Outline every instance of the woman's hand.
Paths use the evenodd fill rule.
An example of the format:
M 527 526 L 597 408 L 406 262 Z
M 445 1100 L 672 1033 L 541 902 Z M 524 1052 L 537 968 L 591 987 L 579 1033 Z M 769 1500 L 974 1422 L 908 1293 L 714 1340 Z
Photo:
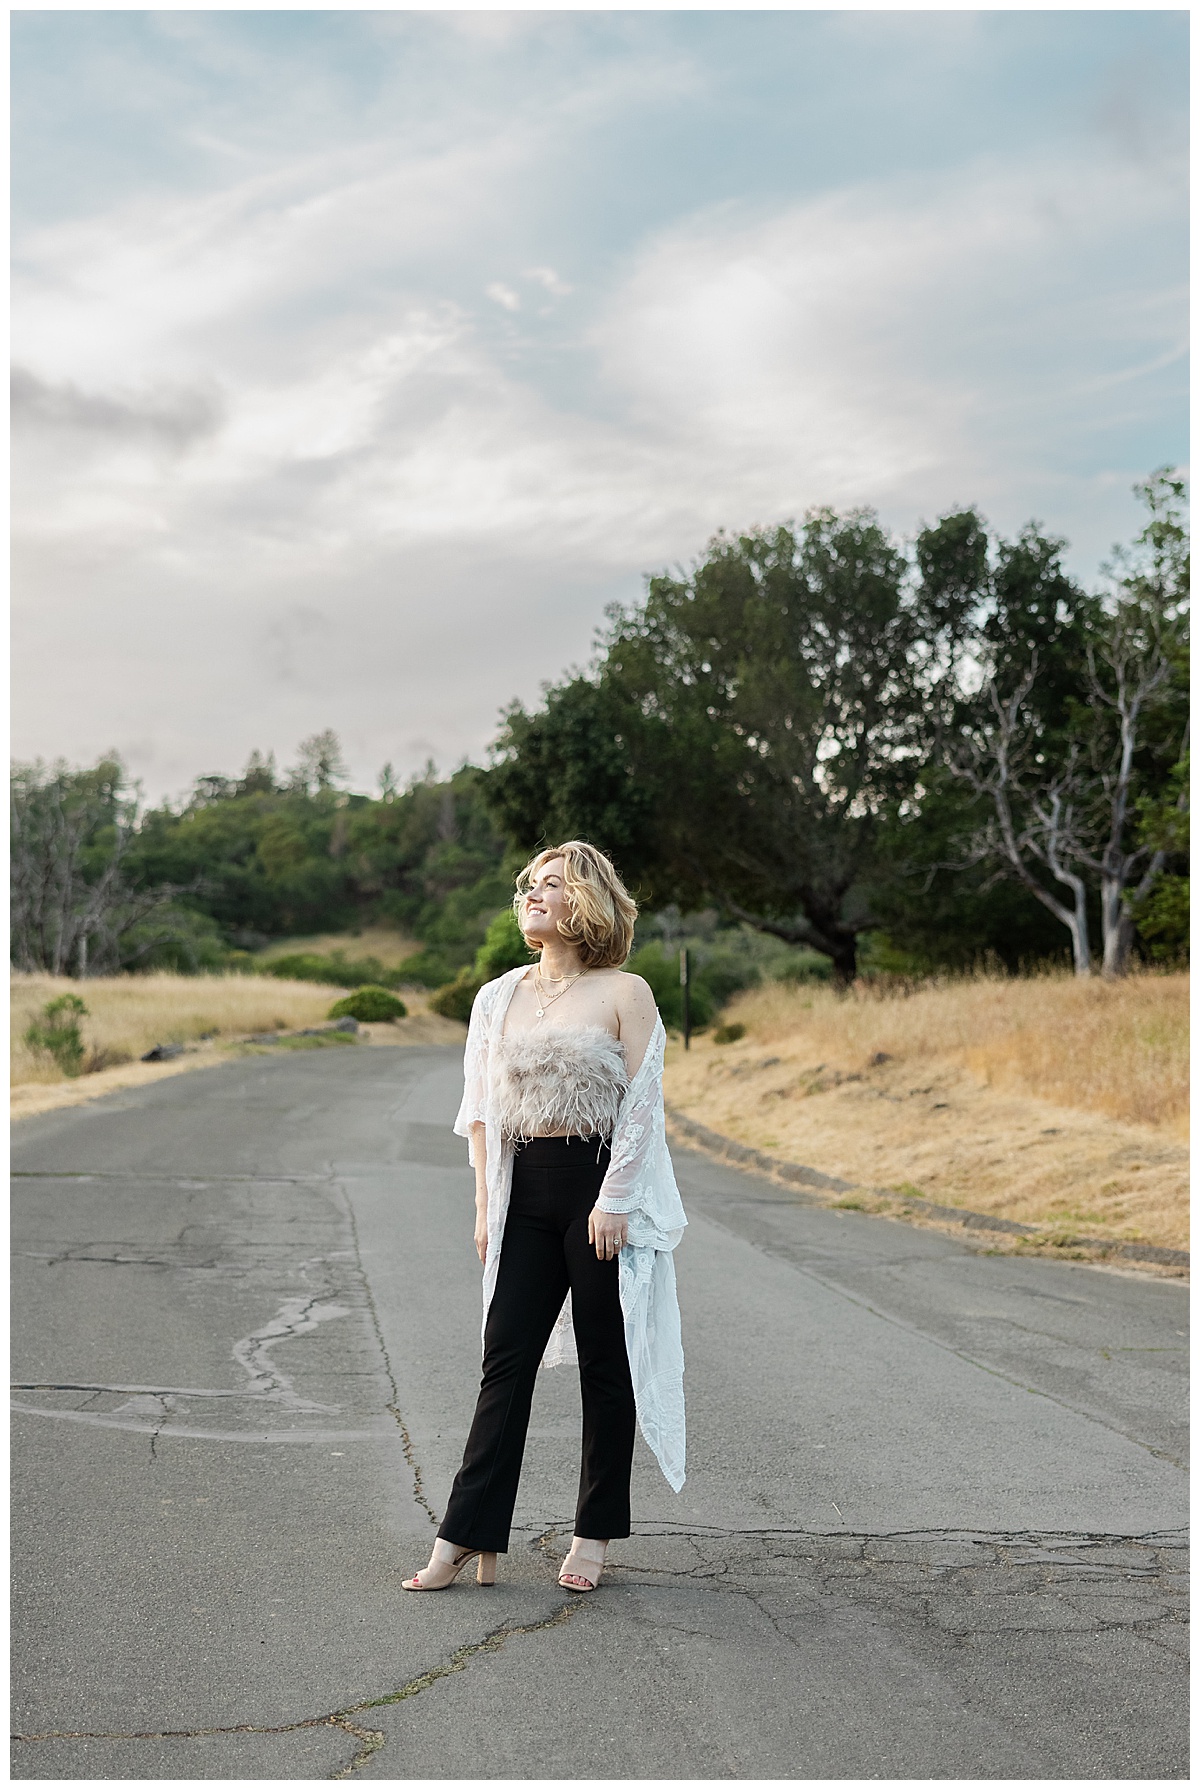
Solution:
M 475 1247 L 482 1265 L 486 1263 L 488 1235 L 486 1207 L 477 1205 L 474 1239 Z
M 589 1215 L 588 1226 L 589 1242 L 594 1246 L 598 1258 L 602 1261 L 614 1259 L 626 1243 L 628 1234 L 628 1219 L 625 1215 L 606 1212 L 594 1207 Z

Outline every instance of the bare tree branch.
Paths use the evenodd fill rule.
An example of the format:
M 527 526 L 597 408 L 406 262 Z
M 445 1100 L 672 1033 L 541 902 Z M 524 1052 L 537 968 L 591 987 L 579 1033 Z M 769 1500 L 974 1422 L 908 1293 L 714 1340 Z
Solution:
M 1086 886 L 1066 862 L 1075 816 L 1070 796 L 1073 765 L 1041 791 L 1041 800 L 1032 798 L 1023 777 L 1023 759 L 1027 754 L 1026 703 L 1037 679 L 1037 652 L 1008 697 L 1002 697 L 994 678 L 987 679 L 981 692 L 988 714 L 963 736 L 947 759 L 948 769 L 991 807 L 991 815 L 972 842 L 971 857 L 976 863 L 995 859 L 1069 931 L 1076 974 L 1088 976 L 1091 964 L 1086 912 Z M 1039 863 L 1071 893 L 1070 902 L 1057 898 L 1034 871 Z

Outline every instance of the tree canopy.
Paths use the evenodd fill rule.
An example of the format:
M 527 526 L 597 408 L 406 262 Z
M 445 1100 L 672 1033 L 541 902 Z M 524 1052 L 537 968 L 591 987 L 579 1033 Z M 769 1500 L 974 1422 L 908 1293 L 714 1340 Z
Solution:
M 1073 949 L 1083 969 L 1098 937 L 1106 971 L 1119 974 L 1133 950 L 1164 959 L 1186 947 L 1188 563 L 1184 481 L 1166 468 L 1139 486 L 1149 520 L 1129 547 L 1114 550 L 1104 588 L 1086 591 L 1063 569 L 1064 542 L 1032 523 L 1005 540 L 973 508 L 955 510 L 902 541 L 869 510 L 812 510 L 799 525 L 717 535 L 691 570 L 650 576 L 643 601 L 610 610 L 592 668 L 549 687 L 537 708 L 509 707 L 489 764 L 439 777 L 432 766 L 402 788 L 388 763 L 374 796 L 350 791 L 338 737 L 329 729 L 304 739 L 289 770 L 255 751 L 240 776 L 204 774 L 185 801 L 146 810 L 112 754 L 91 769 L 19 764 L 13 771 L 13 961 L 78 974 L 121 967 L 213 968 L 275 940 L 393 920 L 423 946 L 406 968 L 432 986 L 480 973 L 518 947 L 503 916 L 522 854 L 568 836 L 588 837 L 611 855 L 645 910 L 707 911 L 715 924 L 749 924 L 771 951 L 807 946 L 844 982 L 856 975 L 862 942 L 920 968 L 998 958 L 1013 967 Z
M 549 690 L 539 710 L 508 710 L 486 789 L 503 827 L 520 845 L 579 833 L 611 851 L 654 903 L 713 904 L 726 915 L 827 955 L 837 975 L 852 979 L 863 933 L 891 932 L 928 961 L 967 961 L 993 951 L 1011 963 L 1057 950 L 1055 875 L 1047 862 L 1003 862 L 979 848 L 986 794 L 955 777 L 955 745 L 984 725 L 991 696 L 1010 701 L 1020 691 L 1023 737 L 1030 759 L 1047 767 L 1076 762 L 1089 749 L 1095 764 L 1089 800 L 1104 788 L 1105 727 L 1096 656 L 1127 612 L 1134 586 L 1178 589 L 1179 482 L 1158 474 L 1142 488 L 1154 514 L 1133 569 L 1125 568 L 1125 607 L 1083 590 L 1064 572 L 1062 542 L 1031 522 L 1013 541 L 992 535 L 974 509 L 953 512 L 919 531 L 910 548 L 892 538 L 869 510 L 811 512 L 800 528 L 714 538 L 691 574 L 649 578 L 644 602 L 612 612 L 593 669 Z M 1185 700 L 1179 656 L 1139 736 L 1134 804 L 1172 773 Z M 1100 899 L 1100 871 L 1085 880 L 1084 907 Z M 1182 640 L 1182 599 L 1172 598 L 1172 641 Z

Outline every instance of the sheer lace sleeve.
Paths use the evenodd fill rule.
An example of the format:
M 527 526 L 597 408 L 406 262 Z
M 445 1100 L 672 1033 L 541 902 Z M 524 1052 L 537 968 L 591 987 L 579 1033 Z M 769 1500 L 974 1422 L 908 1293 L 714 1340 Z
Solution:
M 666 1144 L 662 1083 L 665 1031 L 659 1019 L 643 1060 L 624 1097 L 612 1137 L 610 1163 L 596 1204 L 602 1211 L 641 1217 L 642 1225 L 631 1225 L 630 1240 L 646 1225 L 660 1234 L 678 1233 L 686 1223 Z
M 628 1088 L 613 1134 L 610 1165 L 597 1202 L 599 1209 L 628 1216 L 628 1239 L 619 1256 L 620 1294 L 640 1429 L 674 1491 L 685 1481 L 686 1447 L 682 1342 L 673 1253 L 687 1224 L 666 1143 L 662 1083 L 665 1031 L 659 1018 L 643 1062 Z
M 488 1095 L 489 1025 L 492 1002 L 488 996 L 489 985 L 485 985 L 476 997 L 471 1013 L 464 1057 L 464 1094 L 453 1128 L 456 1134 L 467 1138 L 470 1163 L 474 1166 L 474 1151 L 469 1127 L 475 1122 L 486 1122 Z

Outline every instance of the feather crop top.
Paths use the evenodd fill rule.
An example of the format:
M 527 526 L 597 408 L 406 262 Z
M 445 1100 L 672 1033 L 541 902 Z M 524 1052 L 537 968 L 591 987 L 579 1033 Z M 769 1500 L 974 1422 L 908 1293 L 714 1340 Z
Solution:
M 611 1137 L 629 1080 L 623 1046 L 602 1026 L 522 1031 L 500 1039 L 493 1058 L 492 1083 L 502 1134 L 511 1138 L 558 1134 Z

